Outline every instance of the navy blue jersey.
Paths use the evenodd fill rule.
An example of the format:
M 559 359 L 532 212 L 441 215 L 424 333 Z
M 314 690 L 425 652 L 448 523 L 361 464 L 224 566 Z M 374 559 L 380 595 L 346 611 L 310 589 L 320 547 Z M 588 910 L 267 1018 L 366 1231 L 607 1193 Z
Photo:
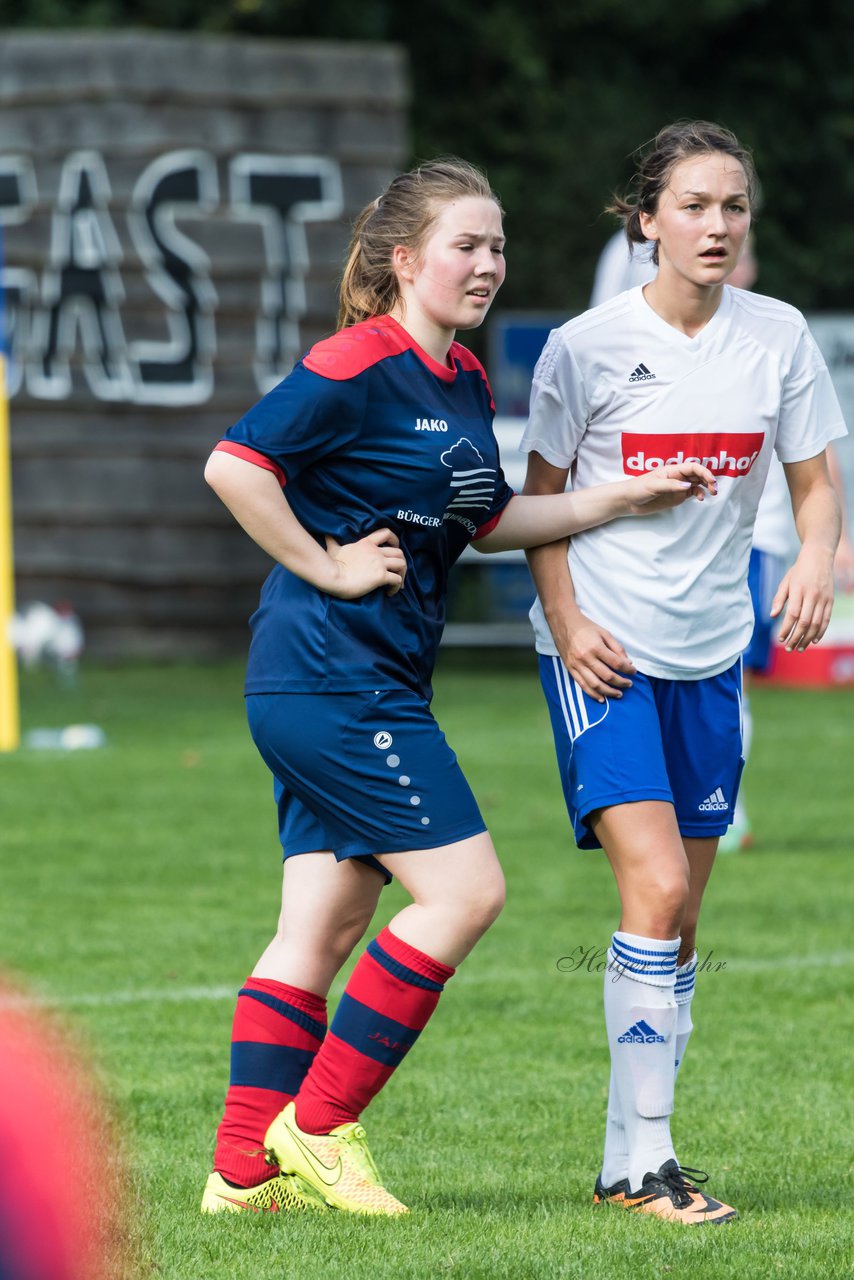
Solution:
M 352 326 L 317 344 L 284 380 L 232 427 L 217 447 L 272 470 L 279 477 L 296 518 L 323 545 L 327 534 L 344 545 L 386 526 L 396 531 L 407 560 L 404 588 L 392 597 L 381 588 L 357 600 L 341 600 L 325 593 L 276 564 L 265 582 L 259 608 L 251 620 L 252 635 L 246 685 L 247 693 L 359 691 L 404 685 L 430 697 L 430 682 L 444 622 L 448 572 L 469 541 L 493 528 L 513 493 L 503 477 L 492 427 L 493 407 L 484 371 L 469 351 L 454 342 L 445 367 L 420 349 L 396 320 L 386 316 Z

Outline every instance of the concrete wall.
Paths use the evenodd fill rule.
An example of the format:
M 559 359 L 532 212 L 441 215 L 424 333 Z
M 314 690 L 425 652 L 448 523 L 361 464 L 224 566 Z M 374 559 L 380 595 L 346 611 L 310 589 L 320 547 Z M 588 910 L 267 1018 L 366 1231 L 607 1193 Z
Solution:
M 7 34 L 0 43 L 0 215 L 5 241 L 4 291 L 12 354 L 10 378 L 17 601 L 69 599 L 84 621 L 90 653 L 188 655 L 240 648 L 268 562 L 236 527 L 201 479 L 202 464 L 221 432 L 287 371 L 301 352 L 334 327 L 337 281 L 353 218 L 408 159 L 405 119 L 407 88 L 405 57 L 397 47 L 136 33 Z

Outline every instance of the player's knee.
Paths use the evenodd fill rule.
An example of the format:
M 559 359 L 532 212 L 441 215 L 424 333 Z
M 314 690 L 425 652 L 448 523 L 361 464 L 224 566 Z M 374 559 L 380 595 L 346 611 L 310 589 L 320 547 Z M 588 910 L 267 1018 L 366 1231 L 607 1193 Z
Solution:
M 370 925 L 373 914 L 372 910 L 355 912 L 337 926 L 332 946 L 337 958 L 343 963 L 362 939 Z
M 662 869 L 648 887 L 647 900 L 649 912 L 651 916 L 649 937 L 671 938 L 679 933 L 684 919 L 689 889 L 687 878 L 679 872 L 670 873 Z
M 457 908 L 462 918 L 480 934 L 485 933 L 498 917 L 503 909 L 506 898 L 506 887 L 503 875 L 498 872 L 469 892 L 462 901 L 458 901 Z
M 506 902 L 506 885 L 502 875 L 484 895 L 482 901 L 482 917 L 486 922 L 486 927 L 490 926 L 499 916 Z

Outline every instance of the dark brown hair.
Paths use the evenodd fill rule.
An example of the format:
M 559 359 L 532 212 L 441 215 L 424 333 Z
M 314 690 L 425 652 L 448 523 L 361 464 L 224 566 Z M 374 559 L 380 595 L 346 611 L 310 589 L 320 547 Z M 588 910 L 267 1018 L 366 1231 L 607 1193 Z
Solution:
M 640 150 L 640 159 L 628 193 L 625 197 L 615 195 L 605 211 L 621 218 L 630 244 L 646 244 L 640 221 L 640 212 L 653 216 L 657 210 L 660 195 L 666 188 L 676 165 L 689 158 L 720 153 L 727 155 L 740 164 L 744 172 L 751 210 L 758 204 L 759 186 L 752 155 L 739 141 L 735 134 L 721 125 L 706 121 L 680 121 L 665 127 L 657 135 L 647 151 Z M 658 264 L 658 247 L 657 243 L 651 259 Z
M 394 179 L 384 193 L 362 211 L 355 223 L 339 291 L 338 327 L 342 328 L 368 318 L 389 313 L 399 298 L 399 283 L 392 264 L 393 249 L 398 245 L 406 246 L 417 255 L 422 247 L 444 204 L 453 200 L 468 197 L 482 197 L 500 204 L 485 175 L 473 165 L 456 157 L 446 157 L 423 164 Z

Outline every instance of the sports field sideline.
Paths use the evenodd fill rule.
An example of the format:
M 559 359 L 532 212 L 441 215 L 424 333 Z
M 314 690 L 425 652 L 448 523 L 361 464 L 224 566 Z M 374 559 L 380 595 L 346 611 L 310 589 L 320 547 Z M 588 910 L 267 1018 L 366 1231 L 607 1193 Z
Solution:
M 175 1280 L 252 1280 L 256 1277 L 589 1277 L 617 1280 L 682 1273 L 699 1277 L 850 1277 L 854 1272 L 850 1184 L 852 985 L 850 858 L 854 748 L 854 689 L 827 693 L 761 688 L 754 695 L 756 734 L 747 782 L 757 847 L 719 861 L 707 899 L 693 1037 L 680 1078 L 675 1134 L 681 1159 L 713 1173 L 715 1194 L 738 1206 L 742 1220 L 724 1228 L 689 1231 L 589 1205 L 604 1122 L 607 1051 L 601 1026 L 600 954 L 615 923 L 616 894 L 601 856 L 576 853 L 570 844 L 533 657 L 446 653 L 437 677 L 436 711 L 474 786 L 508 874 L 509 900 L 504 914 L 450 985 L 435 1021 L 365 1120 L 386 1183 L 414 1210 L 406 1220 L 361 1220 L 341 1216 L 204 1219 L 197 1212 L 227 1079 L 229 1031 L 235 993 L 275 924 L 280 868 L 268 778 L 250 743 L 241 708 L 241 664 L 84 669 L 78 690 L 62 691 L 46 672 L 25 676 L 22 695 L 24 727 L 96 722 L 108 735 L 104 749 L 61 754 L 23 749 L 0 759 L 4 889 L 0 899 L 0 964 L 36 997 L 60 1009 L 87 1043 L 120 1118 L 133 1187 L 129 1213 L 139 1275 Z M 398 889 L 385 892 L 377 926 L 396 910 Z

